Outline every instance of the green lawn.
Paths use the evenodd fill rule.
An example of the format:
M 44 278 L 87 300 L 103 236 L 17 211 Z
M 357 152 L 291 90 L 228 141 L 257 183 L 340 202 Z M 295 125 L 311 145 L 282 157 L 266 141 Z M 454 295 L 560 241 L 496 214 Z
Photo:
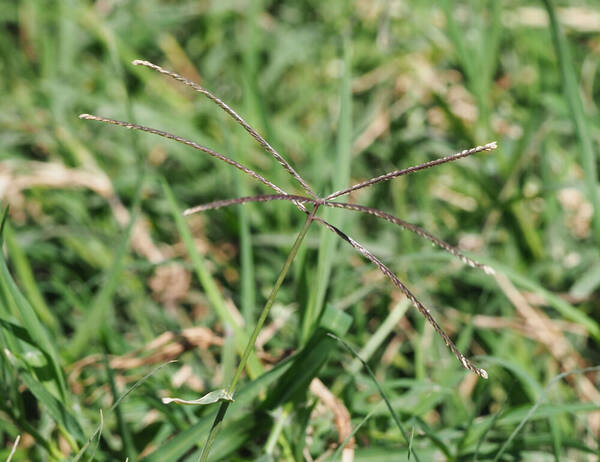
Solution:
M 216 439 L 203 461 L 272 461 L 589 461 L 599 455 L 600 401 L 595 368 L 600 362 L 600 193 L 597 170 L 600 134 L 600 7 L 596 1 L 326 1 L 294 2 L 240 1 L 0 0 L 0 192 L 5 218 L 1 233 L 5 252 L 0 263 L 0 460 L 199 461 L 209 433 Z M 360 189 L 334 200 L 378 209 L 424 229 L 465 253 L 462 260 L 425 238 L 373 215 L 320 205 L 316 215 L 346 233 L 340 235 L 305 217 L 315 206 L 311 200 L 254 202 L 183 216 L 184 209 L 214 201 L 282 192 L 321 197 L 374 177 L 495 141 L 498 148 Z M 224 111 L 200 93 L 149 68 L 131 64 L 134 59 L 148 60 L 205 86 L 245 119 L 286 160 L 279 162 Z M 257 173 L 265 183 L 190 146 L 152 134 L 77 118 L 82 112 L 159 129 L 208 147 Z M 433 327 L 405 295 L 408 289 L 428 309 L 462 354 L 490 375 L 487 380 L 464 368 Z M 265 303 L 270 310 L 254 347 L 236 371 Z M 213 391 L 203 406 L 163 402 L 164 398 L 196 400 Z M 310 187 L 304 187 L 281 166 L 287 162 Z M 470 258 L 496 270 L 494 275 L 468 265 Z

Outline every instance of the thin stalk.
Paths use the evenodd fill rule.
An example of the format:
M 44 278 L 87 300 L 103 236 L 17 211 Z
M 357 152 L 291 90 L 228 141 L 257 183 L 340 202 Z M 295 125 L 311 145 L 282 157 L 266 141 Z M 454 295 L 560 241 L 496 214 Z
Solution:
M 254 346 L 259 333 L 264 324 L 281 286 L 304 238 L 320 204 L 316 204 L 311 213 L 307 217 L 302 229 L 298 235 L 270 294 L 261 313 L 259 318 L 241 358 L 240 362 L 233 378 L 227 390 L 230 395 L 233 396 L 238 382 L 244 369 L 249 356 Z M 222 422 L 231 401 L 222 401 L 201 454 L 199 461 L 204 462 L 208 460 L 209 453 L 220 428 Z

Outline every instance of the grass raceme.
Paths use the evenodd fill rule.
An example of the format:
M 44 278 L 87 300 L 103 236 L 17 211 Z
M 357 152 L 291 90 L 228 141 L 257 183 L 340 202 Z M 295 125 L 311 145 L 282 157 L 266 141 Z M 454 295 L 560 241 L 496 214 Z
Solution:
M 411 291 L 385 264 L 366 248 L 343 231 L 316 215 L 321 207 L 339 208 L 350 211 L 369 214 L 389 222 L 409 231 L 429 241 L 458 258 L 461 262 L 490 274 L 494 273 L 493 269 L 470 258 L 452 246 L 419 227 L 381 210 L 356 204 L 334 200 L 353 192 L 405 175 L 497 148 L 497 143 L 493 142 L 418 165 L 380 175 L 347 188 L 336 191 L 324 197 L 319 197 L 308 183 L 269 143 L 238 114 L 219 98 L 203 87 L 180 75 L 147 61 L 135 60 L 133 64 L 149 68 L 180 82 L 205 96 L 223 110 L 249 133 L 296 181 L 301 187 L 303 194 L 290 194 L 258 173 L 234 160 L 205 146 L 171 133 L 141 125 L 88 114 L 81 114 L 79 118 L 107 123 L 154 134 L 186 145 L 229 164 L 262 183 L 275 193 L 220 200 L 186 209 L 184 215 L 253 202 L 265 202 L 277 200 L 289 201 L 301 212 L 306 215 L 306 221 L 298 236 L 254 329 L 235 374 L 227 390 L 228 396 L 233 396 L 238 382 L 259 333 L 266 319 L 279 288 L 310 225 L 315 222 L 334 233 L 376 266 L 410 301 L 434 328 L 464 368 L 468 369 L 484 379 L 489 376 L 485 370 L 475 365 L 461 353 L 427 308 L 416 297 Z M 205 461 L 230 401 L 223 400 L 200 459 Z

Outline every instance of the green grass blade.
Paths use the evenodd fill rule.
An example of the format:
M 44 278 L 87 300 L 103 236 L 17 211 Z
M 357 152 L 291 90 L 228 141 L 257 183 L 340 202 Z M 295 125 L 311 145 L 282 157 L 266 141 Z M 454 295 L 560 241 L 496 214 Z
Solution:
M 557 422 L 553 419 L 549 418 L 548 420 L 548 424 L 550 428 L 552 440 L 552 447 L 553 449 L 555 462 L 560 462 L 561 458 L 562 450 L 562 444 L 561 431 L 560 427 Z
M 137 462 L 137 454 L 133 443 L 131 431 L 129 424 L 124 418 L 121 407 L 114 407 L 117 424 L 118 433 L 122 441 L 122 455 L 127 459 L 133 462 Z M 112 368 L 111 369 L 106 353 L 103 356 L 103 362 L 107 375 L 109 388 L 114 402 L 118 401 L 118 393 L 114 375 Z
M 260 114 L 259 107 L 261 99 L 256 81 L 259 52 L 259 38 L 258 18 L 262 10 L 262 2 L 257 0 L 250 4 L 246 23 L 248 30 L 243 34 L 245 46 L 243 46 L 244 82 L 244 104 L 246 115 L 250 120 L 256 120 L 256 116 Z M 250 208 L 239 206 L 237 211 L 239 219 L 240 253 L 240 284 L 241 294 L 240 298 L 241 312 L 247 325 L 252 325 L 255 320 L 256 297 L 254 260 L 249 222 Z M 236 130 L 242 152 L 252 152 L 251 145 L 252 139 L 245 133 Z M 240 197 L 250 194 L 243 178 L 237 184 L 237 192 Z M 268 131 L 265 135 L 270 139 Z
M 397 324 L 409 308 L 410 304 L 406 298 L 403 298 L 399 304 L 393 309 L 372 336 L 370 336 L 367 342 L 355 358 L 349 368 L 351 374 L 353 375 L 358 372 L 361 366 L 365 364 L 385 340 L 392 331 L 396 328 Z
M 208 299 L 222 322 L 227 325 L 234 331 L 237 351 L 241 356 L 249 340 L 249 337 L 245 330 L 239 325 L 231 313 L 227 308 L 224 300 L 216 283 L 212 277 L 195 245 L 191 232 L 183 217 L 182 213 L 170 188 L 164 179 L 161 179 L 161 184 L 176 226 L 179 233 L 183 241 L 194 268 L 197 277 L 205 292 Z M 262 373 L 263 367 L 252 351 L 247 364 L 247 372 L 251 378 L 256 378 Z
M 579 92 L 579 87 L 574 66 L 566 39 L 558 22 L 552 0 L 542 0 L 550 18 L 550 30 L 555 50 L 558 58 L 563 84 L 564 93 L 569 107 L 580 147 L 579 151 L 581 166 L 583 170 L 588 197 L 592 204 L 594 209 L 593 224 L 596 240 L 600 240 L 600 190 L 598 186 L 597 159 L 594 151 L 592 137 Z
M 109 270 L 103 285 L 95 297 L 87 313 L 85 318 L 78 327 L 74 337 L 67 350 L 67 354 L 72 358 L 76 358 L 80 356 L 85 349 L 89 348 L 90 343 L 96 340 L 101 332 L 99 327 L 103 326 L 113 308 L 112 303 L 112 298 L 119 285 L 120 281 L 125 265 L 125 261 L 128 253 L 129 245 L 135 223 L 138 217 L 141 200 L 142 191 L 144 182 L 142 177 L 138 184 L 133 204 L 131 208 L 129 222 L 121 237 L 113 258 L 113 262 Z
M 29 369 L 26 361 L 16 355 L 9 352 L 4 352 L 8 360 L 17 371 L 19 376 L 25 385 L 37 399 L 39 403 L 45 407 L 54 420 L 68 432 L 67 434 L 63 433 L 73 448 L 78 449 L 72 438 L 80 442 L 85 440 L 81 427 L 78 421 L 68 410 L 65 406 L 63 401 L 59 399 L 51 393 L 47 389 Z
M 93 440 L 98 436 L 98 437 L 93 453 L 95 453 L 99 444 L 104 424 L 103 413 L 101 409 L 99 411 L 100 419 L 100 423 L 94 432 L 90 436 L 71 462 L 78 462 L 85 453 L 85 452 Z
M 50 331 L 56 332 L 57 328 L 57 322 L 45 301 L 35 281 L 32 269 L 25 253 L 18 244 L 11 226 L 7 224 L 4 234 L 8 252 L 11 256 L 11 260 L 17 276 L 23 287 L 25 297 L 28 299 L 40 320 Z
M 417 454 L 412 449 L 412 439 L 408 434 L 404 428 L 397 413 L 395 411 L 386 393 L 385 392 L 369 366 L 361 357 L 350 345 L 340 338 L 330 333 L 328 335 L 335 339 L 345 347 L 362 365 L 367 371 L 370 377 L 374 383 L 380 395 L 384 401 L 396 425 L 400 431 L 409 447 L 408 458 L 410 459 L 411 452 L 414 456 L 415 460 L 419 461 Z
M 52 373 L 56 387 L 61 399 L 68 400 L 68 393 L 62 369 L 60 365 L 56 344 L 40 321 L 32 307 L 20 291 L 13 279 L 9 271 L 3 252 L 0 252 L 0 284 L 4 300 L 11 301 L 10 305 L 15 310 L 12 314 L 19 319 L 23 328 L 27 331 L 35 345 L 49 358 L 52 368 Z
M 348 185 L 350 178 L 350 166 L 352 158 L 352 104 L 351 81 L 351 44 L 348 38 L 344 38 L 344 73 L 341 81 L 340 100 L 340 112 L 337 137 L 337 152 L 332 185 L 334 190 L 342 189 Z M 335 250 L 339 243 L 339 238 L 324 228 L 321 234 L 316 275 L 313 280 L 307 307 L 302 320 L 301 342 L 305 343 L 313 330 L 322 311 L 326 293 L 329 285 L 330 276 L 335 257 Z M 343 214 L 338 210 L 327 209 L 323 215 L 325 220 L 337 225 L 341 224 Z
M 125 392 L 119 396 L 108 411 L 111 412 L 117 408 L 123 400 L 156 373 L 163 368 L 178 361 L 173 360 L 160 365 L 155 368 L 139 380 Z M 104 424 L 104 418 L 102 410 L 100 408 L 100 423 L 84 444 L 72 462 L 77 462 L 83 455 L 91 443 L 98 434 L 98 439 L 93 452 L 95 453 L 100 441 Z M 89 460 L 93 460 L 93 455 L 92 455 Z
M 240 300 L 242 317 L 249 326 L 254 323 L 256 301 L 254 255 L 253 257 L 252 240 L 249 219 L 249 210 L 243 206 L 237 207 L 239 223 L 240 249 L 240 274 L 241 282 L 240 286 L 241 292 Z M 243 184 L 243 179 L 238 184 L 238 192 L 240 196 L 247 194 L 247 190 Z
M 337 460 L 340 456 L 343 450 L 350 440 L 358 431 L 371 417 L 376 411 L 378 405 L 376 405 L 353 429 L 352 431 L 344 440 L 338 447 L 335 452 L 332 456 L 330 460 L 333 462 Z
M 2 212 L 2 216 L 0 222 L 0 242 L 3 242 L 4 236 L 5 225 L 6 225 L 8 218 L 9 208 L 7 205 Z
M 568 371 L 555 376 L 541 392 L 535 403 L 530 409 L 525 416 L 514 430 L 509 437 L 503 444 L 500 449 L 496 454 L 494 461 L 500 460 L 500 458 L 510 445 L 516 436 L 536 412 L 546 398 L 549 389 L 565 377 L 576 374 L 584 374 L 590 372 L 595 372 L 600 371 L 600 366 L 596 366 L 579 370 Z
M 207 414 L 192 426 L 174 437 L 143 459 L 146 462 L 161 462 L 167 460 L 176 460 L 191 449 L 199 445 L 199 441 L 206 437 L 208 431 L 217 414 L 217 409 Z M 240 415 L 241 412 L 272 383 L 278 379 L 289 369 L 292 364 L 294 358 L 293 356 L 283 361 L 272 369 L 251 382 L 244 385 L 236 395 L 229 414 L 233 418 Z
M 312 223 L 312 219 L 317 210 L 316 206 L 307 218 L 292 247 L 274 285 L 241 356 L 240 363 L 232 379 L 227 391 L 229 398 L 233 396 L 237 387 L 238 382 L 252 352 L 254 351 L 256 340 L 264 324 L 284 280 L 301 245 Z M 231 401 L 223 401 L 220 406 L 200 456 L 200 462 L 206 462 L 207 460 L 213 443 L 217 435 Z

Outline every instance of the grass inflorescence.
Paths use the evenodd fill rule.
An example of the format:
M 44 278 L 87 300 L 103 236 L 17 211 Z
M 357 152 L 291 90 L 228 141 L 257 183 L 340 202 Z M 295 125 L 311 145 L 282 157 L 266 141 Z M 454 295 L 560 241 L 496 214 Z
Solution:
M 301 185 L 307 196 L 289 195 L 259 174 L 229 158 L 210 149 L 171 133 L 131 123 L 88 114 L 79 115 L 81 119 L 98 121 L 154 134 L 185 144 L 219 159 L 241 170 L 248 175 L 260 181 L 281 194 L 252 196 L 214 202 L 185 210 L 184 215 L 249 202 L 266 202 L 272 200 L 288 200 L 307 215 L 306 223 L 300 232 L 245 348 L 235 374 L 224 395 L 232 398 L 217 400 L 222 401 L 221 408 L 209 435 L 205 448 L 200 458 L 203 462 L 208 459 L 208 455 L 215 438 L 217 429 L 234 394 L 242 372 L 245 368 L 249 355 L 270 311 L 278 291 L 305 235 L 311 223 L 316 222 L 335 233 L 378 267 L 391 281 L 412 303 L 441 336 L 446 344 L 464 367 L 484 378 L 488 378 L 487 371 L 476 366 L 459 351 L 450 338 L 427 309 L 390 269 L 362 245 L 354 240 L 341 230 L 323 219 L 316 216 L 319 206 L 335 207 L 368 213 L 396 224 L 425 238 L 472 266 L 481 268 L 488 273 L 495 273 L 490 267 L 476 262 L 448 244 L 416 226 L 377 209 L 345 203 L 331 201 L 351 192 L 377 184 L 397 177 L 456 160 L 484 151 L 490 151 L 497 148 L 497 143 L 493 142 L 433 161 L 385 174 L 333 193 L 323 198 L 319 198 L 308 184 L 280 154 L 254 129 L 241 117 L 223 101 L 201 86 L 171 71 L 166 70 L 155 64 L 142 60 L 135 60 L 132 64 L 144 66 L 166 75 L 190 87 L 208 98 L 220 107 L 248 132 Z M 310 212 L 304 207 L 307 202 L 313 207 Z
M 0 192 L 5 210 L 0 228 L 4 250 L 0 267 L 0 460 L 281 460 L 287 462 L 337 460 L 594 460 L 598 452 L 597 344 L 600 340 L 597 310 L 599 279 L 597 158 L 596 5 L 592 2 L 439 2 L 275 2 L 95 2 L 3 2 L 1 108 Z M 97 114 L 98 125 L 77 119 L 79 113 Z

